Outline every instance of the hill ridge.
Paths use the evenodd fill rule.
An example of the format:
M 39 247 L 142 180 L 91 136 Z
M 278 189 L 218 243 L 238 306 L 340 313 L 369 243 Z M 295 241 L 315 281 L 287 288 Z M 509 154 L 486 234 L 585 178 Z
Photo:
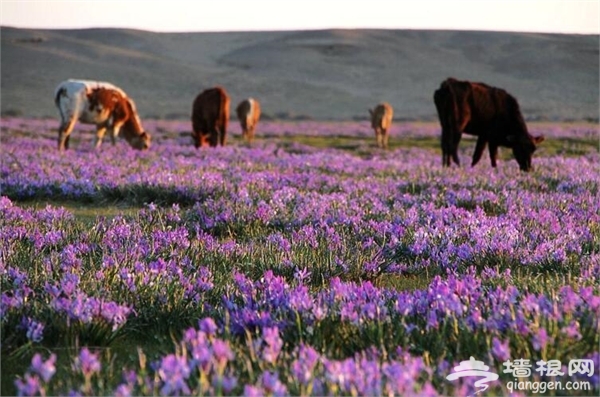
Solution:
M 443 79 L 450 77 L 484 82 L 505 89 L 517 98 L 528 120 L 597 120 L 599 104 L 599 60 L 598 35 L 579 35 L 433 30 L 337 29 L 323 30 L 263 32 L 156 33 L 141 30 L 99 28 L 64 30 L 44 30 L 1 27 L 1 111 L 3 115 L 17 114 L 29 117 L 57 117 L 51 94 L 58 83 L 68 78 L 85 78 L 110 81 L 122 87 L 135 99 L 142 117 L 163 118 L 188 118 L 193 100 L 202 89 L 217 85 L 225 86 L 231 97 L 233 106 L 246 97 L 253 96 L 261 101 L 265 115 L 272 118 L 331 120 L 365 119 L 368 108 L 381 101 L 391 102 L 398 120 L 432 120 L 436 118 L 432 95 Z

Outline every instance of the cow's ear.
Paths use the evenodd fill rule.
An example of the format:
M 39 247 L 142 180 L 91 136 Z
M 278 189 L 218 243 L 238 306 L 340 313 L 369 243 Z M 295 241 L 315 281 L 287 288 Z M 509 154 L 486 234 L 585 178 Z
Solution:
M 545 139 L 546 138 L 542 135 L 532 138 L 535 145 L 537 145 L 544 141 Z
M 373 110 L 372 109 L 368 109 L 369 114 L 372 116 L 373 116 Z

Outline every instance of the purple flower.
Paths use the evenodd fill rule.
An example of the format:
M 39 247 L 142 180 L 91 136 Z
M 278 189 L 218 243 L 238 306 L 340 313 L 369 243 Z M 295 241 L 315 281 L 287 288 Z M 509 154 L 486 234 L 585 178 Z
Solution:
M 186 382 L 190 374 L 190 370 L 185 357 L 181 357 L 173 354 L 169 354 L 161 360 L 160 366 L 158 370 L 158 374 L 164 384 L 161 388 L 161 393 L 164 395 L 180 395 L 182 392 L 185 396 L 192 393 Z
M 492 354 L 498 361 L 503 362 L 509 359 L 510 356 L 509 339 L 504 342 L 500 341 L 497 337 L 494 337 L 492 341 Z
M 200 330 L 208 335 L 215 335 L 218 328 L 215 322 L 212 318 L 208 317 L 207 317 L 200 320 L 199 319 L 199 323 L 198 327 Z
M 245 385 L 244 388 L 244 396 L 247 397 L 261 397 L 265 396 L 265 394 L 261 388 L 251 385 Z
M 262 331 L 262 336 L 265 346 L 263 347 L 262 356 L 265 361 L 269 363 L 275 363 L 283 345 L 283 341 L 280 337 L 278 327 L 265 327 Z
M 116 388 L 115 392 L 115 396 L 118 397 L 128 397 L 132 396 L 132 387 L 131 385 L 121 384 Z
M 99 372 L 101 368 L 101 365 L 97 355 L 90 352 L 88 348 L 84 347 L 80 352 L 80 354 L 75 358 L 74 365 L 74 369 L 81 372 L 85 377 L 88 377 L 95 373 Z
M 552 341 L 552 338 L 549 337 L 545 328 L 539 328 L 537 332 L 533 335 L 532 339 L 532 343 L 533 347 L 536 351 L 539 351 L 544 349 L 548 343 Z
M 218 339 L 214 339 L 212 342 L 212 346 L 214 357 L 219 365 L 223 366 L 229 361 L 233 360 L 235 356 L 228 342 Z
M 213 387 L 217 386 L 219 381 L 225 395 L 226 394 L 230 394 L 237 385 L 238 383 L 237 377 L 233 376 L 223 376 L 221 379 L 219 376 L 215 375 L 213 378 Z
M 32 371 L 36 372 L 46 383 L 50 380 L 56 371 L 55 363 L 57 358 L 56 354 L 51 354 L 48 360 L 44 361 L 43 362 L 41 354 L 36 353 L 32 359 L 31 366 Z
M 43 323 L 41 323 L 29 318 L 24 318 L 22 322 L 23 327 L 26 329 L 26 337 L 31 341 L 37 343 L 43 341 L 43 332 L 45 327 Z
M 311 272 L 306 267 L 301 269 L 297 268 L 294 273 L 294 277 L 300 284 L 304 283 L 304 281 L 310 278 L 311 274 Z
M 19 379 L 15 380 L 15 385 L 17 389 L 18 396 L 34 396 L 41 393 L 40 392 L 42 389 L 39 378 L 35 375 L 33 376 L 28 373 L 24 375 L 24 379 Z
M 315 349 L 307 345 L 301 344 L 298 349 L 298 357 L 292 364 L 291 371 L 295 379 L 299 381 L 302 384 L 306 385 L 313 376 L 313 372 L 320 358 L 320 356 Z
M 279 376 L 277 372 L 266 371 L 262 373 L 259 381 L 263 389 L 268 395 L 277 396 L 284 396 L 288 394 L 286 386 L 279 380 Z
M 562 328 L 561 332 L 571 338 L 578 340 L 580 340 L 582 337 L 580 330 L 579 322 L 578 322 L 574 320 L 567 326 Z

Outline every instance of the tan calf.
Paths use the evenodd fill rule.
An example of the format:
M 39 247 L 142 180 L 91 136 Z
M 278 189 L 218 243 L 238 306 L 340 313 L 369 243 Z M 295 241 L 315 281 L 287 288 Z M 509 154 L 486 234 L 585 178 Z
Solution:
M 252 98 L 248 98 L 239 103 L 236 109 L 237 116 L 240 122 L 242 130 L 242 137 L 249 143 L 253 142 L 255 134 L 255 129 L 258 123 L 261 113 L 260 103 L 256 100 Z
M 371 125 L 375 132 L 377 143 L 380 148 L 388 148 L 389 132 L 389 128 L 391 127 L 393 116 L 393 110 L 392 106 L 387 103 L 381 103 L 376 106 L 374 110 L 368 109 L 371 117 Z

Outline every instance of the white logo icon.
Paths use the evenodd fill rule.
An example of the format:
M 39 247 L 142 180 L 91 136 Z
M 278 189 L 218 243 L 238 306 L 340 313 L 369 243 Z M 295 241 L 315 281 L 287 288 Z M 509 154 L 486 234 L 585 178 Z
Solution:
M 499 375 L 493 372 L 488 371 L 489 367 L 485 365 L 482 361 L 477 361 L 471 356 L 469 361 L 462 361 L 459 366 L 454 367 L 454 373 L 452 373 L 446 377 L 447 380 L 452 381 L 464 377 L 484 377 L 478 380 L 473 385 L 479 389 L 475 394 L 482 392 L 488 389 L 489 385 L 487 383 L 498 379 Z

